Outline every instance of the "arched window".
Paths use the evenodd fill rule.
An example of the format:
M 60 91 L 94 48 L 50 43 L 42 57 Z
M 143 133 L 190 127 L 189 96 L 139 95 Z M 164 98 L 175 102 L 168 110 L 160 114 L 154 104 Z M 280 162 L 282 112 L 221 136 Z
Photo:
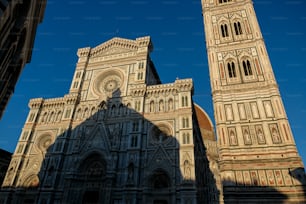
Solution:
M 131 138 L 131 145 L 130 143 L 131 147 L 137 147 L 138 145 L 138 139 L 137 135 L 132 135 Z
M 83 118 L 87 118 L 88 116 L 88 111 L 89 113 L 88 108 L 85 108 L 83 115 Z
M 189 118 L 185 117 L 183 118 L 182 119 L 182 127 L 184 128 L 188 128 L 189 126 Z
M 160 100 L 159 103 L 159 111 L 163 111 L 164 109 L 164 104 L 163 100 Z
M 182 96 L 182 107 L 184 107 L 188 106 L 188 97 L 186 96 Z
M 92 107 L 91 110 L 91 115 L 92 117 L 95 113 L 95 107 Z
M 151 101 L 150 104 L 150 112 L 154 112 L 154 101 Z
M 139 74 L 138 72 L 137 78 L 138 80 L 142 80 L 143 78 L 143 73 L 141 71 Z
M 173 110 L 173 100 L 171 99 L 169 99 L 168 104 L 168 108 L 169 112 L 171 110 Z
M 55 115 L 53 111 L 52 111 L 49 117 L 48 122 L 53 122 L 54 120 L 54 115 Z
M 139 129 L 139 122 L 137 121 L 133 121 L 132 126 L 132 130 L 133 132 L 137 132 Z
M 228 37 L 229 36 L 228 31 L 228 29 L 227 24 L 223 24 L 222 23 L 221 28 L 222 37 Z
M 183 144 L 190 144 L 190 137 L 189 133 L 184 133 L 183 136 Z
M 237 35 L 241 35 L 242 34 L 242 30 L 241 23 L 239 22 L 235 22 L 234 24 L 235 34 Z
M 236 74 L 235 63 L 233 62 L 228 62 L 227 64 L 229 77 L 231 78 L 235 78 L 237 75 Z
M 140 104 L 141 106 L 140 101 L 136 101 L 135 104 L 135 109 L 136 111 L 140 111 L 141 107 Z
M 248 76 L 253 75 L 251 65 L 249 60 L 244 60 L 243 63 L 243 68 L 245 76 Z
M 144 62 L 140 62 L 139 65 L 139 69 L 143 69 L 144 67 Z

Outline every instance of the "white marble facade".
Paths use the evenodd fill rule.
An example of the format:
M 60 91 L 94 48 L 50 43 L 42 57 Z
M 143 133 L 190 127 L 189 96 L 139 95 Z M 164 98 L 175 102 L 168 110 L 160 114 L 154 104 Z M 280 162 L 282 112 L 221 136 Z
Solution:
M 193 79 L 180 79 L 168 84 L 161 84 L 159 77 L 149 55 L 152 49 L 152 43 L 149 36 L 133 40 L 114 38 L 94 48 L 80 48 L 77 53 L 79 57 L 69 93 L 60 98 L 46 99 L 32 99 L 29 103 L 30 110 L 3 185 L 6 190 L 4 194 L 14 202 L 41 203 L 186 203 L 195 204 L 211 199 L 218 199 L 218 189 L 212 185 L 208 186 L 203 177 L 210 171 L 203 141 L 195 114 L 192 98 L 193 90 Z M 205 196 L 211 187 L 216 195 Z M 13 193 L 19 189 L 24 189 L 20 195 Z M 210 181 L 214 180 L 213 175 L 209 173 Z M 200 114 L 207 116 L 201 108 Z

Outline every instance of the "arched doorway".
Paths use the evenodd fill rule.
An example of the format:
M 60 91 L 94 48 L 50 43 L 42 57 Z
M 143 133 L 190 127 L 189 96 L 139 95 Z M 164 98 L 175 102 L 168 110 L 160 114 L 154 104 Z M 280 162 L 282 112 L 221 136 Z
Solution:
M 106 178 L 106 163 L 102 156 L 98 154 L 93 154 L 89 156 L 83 161 L 83 162 L 80 169 L 82 177 L 83 177 L 83 184 L 82 203 L 85 204 L 92 204 L 99 203 L 103 202 L 103 190 Z
M 108 203 L 109 196 L 112 190 L 108 186 L 112 184 L 107 178 L 106 174 L 107 168 L 107 164 L 104 158 L 99 152 L 94 152 L 81 160 L 79 167 L 76 167 L 77 169 L 76 173 L 69 178 L 66 186 L 69 188 L 69 193 L 68 191 L 66 196 L 65 201 L 71 203 L 89 204 L 93 204 Z
M 170 204 L 172 199 L 171 199 L 174 195 L 173 191 L 172 193 L 171 190 L 171 180 L 167 172 L 162 169 L 158 169 L 154 171 L 150 177 L 149 182 L 150 191 L 151 191 L 149 198 L 149 203 L 156 204 Z

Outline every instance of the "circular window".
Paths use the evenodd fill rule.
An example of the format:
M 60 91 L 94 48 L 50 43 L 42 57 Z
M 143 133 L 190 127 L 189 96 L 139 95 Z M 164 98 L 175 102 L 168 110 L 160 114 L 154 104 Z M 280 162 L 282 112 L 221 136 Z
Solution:
M 123 79 L 122 75 L 119 71 L 115 71 L 113 70 L 101 74 L 98 76 L 96 78 L 94 82 L 93 88 L 94 92 L 98 95 L 102 95 L 104 93 L 112 94 L 113 93 L 120 90 L 120 88 L 122 84 L 122 79 Z
M 111 92 L 111 93 L 115 91 L 121 86 L 121 82 L 119 81 L 121 81 L 119 77 L 115 75 L 112 75 L 107 77 L 103 80 L 102 85 L 101 89 L 102 88 L 105 92 Z

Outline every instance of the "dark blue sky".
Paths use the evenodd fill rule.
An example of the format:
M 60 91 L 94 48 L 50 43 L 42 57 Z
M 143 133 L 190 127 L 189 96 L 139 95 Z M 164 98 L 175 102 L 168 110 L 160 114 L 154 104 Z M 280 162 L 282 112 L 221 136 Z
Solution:
M 112 0 L 71 1 L 65 0 L 57 1 L 48 0 L 43 22 L 39 25 L 35 42 L 31 63 L 26 66 L 18 82 L 13 96 L 0 123 L 0 148 L 13 152 L 15 148 L 29 110 L 28 103 L 31 98 L 48 98 L 61 97 L 68 93 L 77 60 L 76 52 L 78 48 L 90 46 L 94 47 L 116 36 L 130 39 L 150 35 L 152 39 L 154 47 L 151 57 L 163 83 L 173 82 L 177 78 L 193 78 L 195 86 L 194 99 L 213 119 L 209 79 L 200 0 L 183 0 L 179 1 L 163 0 L 120 1 Z M 306 2 L 302 0 L 255 0 L 254 4 L 257 15 L 283 99 L 283 100 L 299 152 L 305 163 L 306 159 L 306 143 L 305 136 L 306 118 L 306 58 Z

